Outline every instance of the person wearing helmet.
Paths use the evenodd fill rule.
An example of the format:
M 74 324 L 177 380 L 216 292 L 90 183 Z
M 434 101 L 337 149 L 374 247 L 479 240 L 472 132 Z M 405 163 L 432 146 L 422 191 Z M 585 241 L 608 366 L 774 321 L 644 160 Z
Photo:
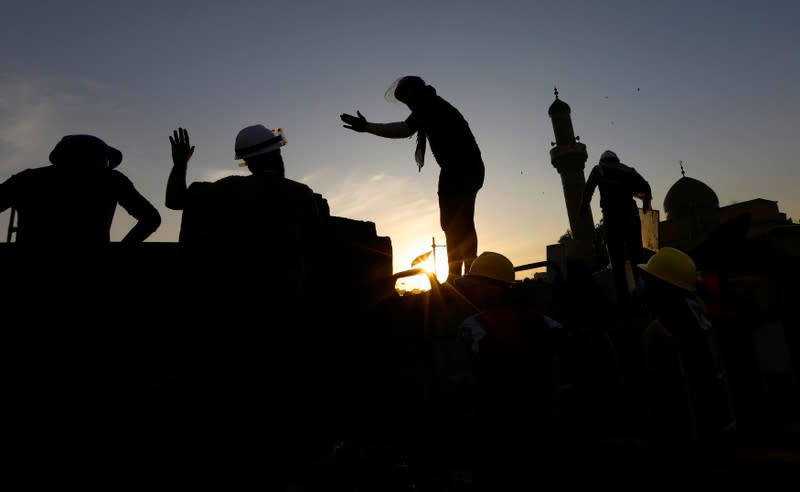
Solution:
M 658 467 L 670 466 L 670 473 L 658 475 L 678 481 L 697 478 L 706 466 L 718 466 L 718 460 L 726 454 L 726 432 L 732 428 L 733 413 L 728 396 L 727 377 L 710 321 L 705 317 L 702 303 L 697 296 L 697 274 L 695 264 L 689 255 L 676 248 L 662 247 L 646 263 L 636 266 L 643 274 L 644 296 L 651 313 L 651 320 L 644 332 L 643 379 L 645 394 L 645 432 Z M 669 487 L 676 486 L 681 484 L 672 482 Z
M 477 312 L 461 321 L 459 335 L 473 362 L 474 376 L 475 421 L 470 433 L 475 439 L 465 445 L 479 458 L 476 482 L 489 490 L 506 490 L 506 486 L 518 485 L 530 471 L 531 462 L 542 465 L 542 472 L 552 472 L 554 450 L 558 443 L 556 436 L 558 410 L 553 396 L 556 392 L 558 373 L 556 353 L 564 349 L 562 325 L 540 312 L 515 293 L 519 287 L 512 262 L 501 253 L 482 252 L 473 262 L 467 274 L 455 281 L 455 285 Z
M 649 212 L 652 199 L 650 185 L 634 168 L 621 163 L 616 153 L 607 149 L 601 156 L 597 165 L 593 167 L 587 179 L 579 208 L 579 212 L 583 215 L 588 211 L 595 188 L 599 188 L 605 240 L 613 274 L 618 303 L 621 307 L 626 308 L 629 301 L 629 291 L 625 268 L 626 261 L 630 262 L 634 279 L 638 279 L 638 272 L 632 267 L 640 262 L 643 252 L 641 233 L 641 223 L 637 206 L 633 198 L 642 199 L 642 211 Z
M 185 128 L 177 128 L 170 137 L 173 165 L 166 188 L 166 207 L 183 211 L 179 241 L 199 268 L 189 270 L 188 292 L 176 293 L 187 297 L 186 304 L 197 307 L 181 322 L 190 326 L 196 334 L 214 333 L 213 338 L 198 341 L 206 357 L 195 367 L 198 390 L 197 401 L 185 403 L 198 420 L 194 425 L 205 429 L 186 464 L 194 468 L 186 474 L 199 477 L 201 487 L 231 488 L 231 480 L 242 481 L 233 488 L 257 488 L 284 490 L 300 478 L 300 464 L 313 436 L 312 429 L 321 419 L 306 414 L 316 407 L 322 377 L 314 372 L 318 367 L 318 324 L 313 309 L 320 268 L 323 219 L 317 197 L 310 187 L 286 177 L 281 149 L 287 142 L 282 130 L 255 124 L 240 129 L 233 147 L 235 160 L 243 160 L 250 175 L 231 175 L 212 182 L 196 181 L 186 187 L 187 165 L 195 150 Z M 205 473 L 196 475 L 197 466 Z
M 417 133 L 417 146 L 415 152 L 415 160 L 420 171 L 424 164 L 426 142 L 430 143 L 432 153 L 440 168 L 438 183 L 438 198 L 440 214 L 440 225 L 445 234 L 450 276 L 451 280 L 463 275 L 477 255 L 478 245 L 474 219 L 476 197 L 484 182 L 484 165 L 478 144 L 466 120 L 457 108 L 437 94 L 436 89 L 417 76 L 403 76 L 394 81 L 385 93 L 385 98 L 391 102 L 405 104 L 412 112 L 404 121 L 390 123 L 370 123 L 358 110 L 355 116 L 347 113 L 339 115 L 345 127 L 357 132 L 365 132 L 387 138 L 407 138 Z
M 21 171 L 0 184 L 0 212 L 12 208 L 19 214 L 15 242 L 35 247 L 56 246 L 73 249 L 110 243 L 110 231 L 115 211 L 118 204 L 135 219 L 136 223 L 120 241 L 127 243 L 143 242 L 160 226 L 161 216 L 155 207 L 140 193 L 126 176 L 116 169 L 122 161 L 122 153 L 94 135 L 77 134 L 64 136 L 51 151 L 49 158 L 51 165 Z
M 250 172 L 249 176 L 231 175 L 212 182 L 193 182 L 187 188 L 186 179 L 188 163 L 194 152 L 186 128 L 177 128 L 169 138 L 172 148 L 173 166 L 168 179 L 165 204 L 171 210 L 183 210 L 179 242 L 204 247 L 213 247 L 217 254 L 231 254 L 230 261 L 246 263 L 239 272 L 262 270 L 271 272 L 269 277 L 256 275 L 247 281 L 255 288 L 265 288 L 275 286 L 273 279 L 281 279 L 280 290 L 302 294 L 308 289 L 320 236 L 322 218 L 317 199 L 312 189 L 306 185 L 285 177 L 285 165 L 280 150 L 287 141 L 281 129 L 271 130 L 260 124 L 244 127 L 237 135 L 235 142 L 235 159 L 242 160 Z

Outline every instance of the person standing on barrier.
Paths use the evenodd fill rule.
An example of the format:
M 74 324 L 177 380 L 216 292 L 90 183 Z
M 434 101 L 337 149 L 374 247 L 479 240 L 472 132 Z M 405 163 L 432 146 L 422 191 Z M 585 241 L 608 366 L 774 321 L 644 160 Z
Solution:
M 424 164 L 426 142 L 430 142 L 432 152 L 440 168 L 438 184 L 438 197 L 440 216 L 440 225 L 445 234 L 449 267 L 449 282 L 466 273 L 477 254 L 478 242 L 474 219 L 476 197 L 484 182 L 484 163 L 476 140 L 466 120 L 458 109 L 437 94 L 436 89 L 417 76 L 403 76 L 394 81 L 384 95 L 388 101 L 403 103 L 412 111 L 406 120 L 392 123 L 370 123 L 359 111 L 356 116 L 345 113 L 340 116 L 345 128 L 358 132 L 365 132 L 387 138 L 407 138 L 417 133 L 415 159 L 420 172 Z

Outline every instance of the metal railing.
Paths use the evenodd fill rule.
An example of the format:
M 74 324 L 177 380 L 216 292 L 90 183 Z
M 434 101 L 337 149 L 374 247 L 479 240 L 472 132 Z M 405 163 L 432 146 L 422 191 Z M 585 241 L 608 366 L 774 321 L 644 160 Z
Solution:
M 8 225 L 6 242 L 11 243 L 15 235 L 17 230 L 16 219 L 16 209 L 12 207 L 10 210 L 10 215 Z

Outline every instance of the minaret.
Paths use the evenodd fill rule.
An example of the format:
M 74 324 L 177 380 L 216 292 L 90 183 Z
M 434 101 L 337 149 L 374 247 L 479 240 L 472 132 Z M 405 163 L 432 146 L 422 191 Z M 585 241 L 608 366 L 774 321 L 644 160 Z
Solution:
M 584 168 L 588 156 L 585 145 L 579 142 L 574 133 L 570 115 L 571 111 L 570 106 L 558 98 L 557 87 L 554 91 L 555 100 L 547 111 L 551 119 L 556 141 L 551 143 L 554 147 L 550 151 L 551 162 L 561 176 L 564 195 L 572 238 L 577 241 L 586 241 L 590 246 L 594 235 L 594 226 L 591 209 L 583 216 L 578 213 L 585 185 Z

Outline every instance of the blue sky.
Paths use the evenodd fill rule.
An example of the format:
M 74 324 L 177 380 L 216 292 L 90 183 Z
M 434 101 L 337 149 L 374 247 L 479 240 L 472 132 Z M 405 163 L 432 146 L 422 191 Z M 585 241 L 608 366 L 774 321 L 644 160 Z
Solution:
M 611 149 L 650 180 L 658 210 L 670 185 L 680 177 L 679 160 L 688 174 L 714 187 L 723 205 L 758 197 L 777 200 L 782 212 L 800 219 L 800 199 L 795 191 L 800 175 L 795 141 L 800 104 L 799 1 L 590 2 L 354 1 L 240 2 L 57 2 L 4 0 L 0 26 L 0 180 L 25 168 L 46 165 L 48 153 L 63 134 L 93 133 L 124 152 L 121 169 L 160 210 L 165 221 L 149 241 L 177 241 L 181 214 L 163 207 L 166 179 L 171 165 L 168 136 L 178 125 L 187 128 L 197 149 L 190 165 L 189 180 L 207 180 L 239 172 L 232 155 L 235 134 L 255 122 L 284 129 L 289 143 L 283 150 L 288 176 L 305 183 L 327 198 L 333 215 L 374 222 L 379 235 L 392 237 L 395 270 L 403 269 L 435 239 L 443 244 L 436 201 L 437 165 L 430 154 L 420 174 L 413 160 L 414 139 L 388 140 L 343 129 L 338 114 L 359 110 L 373 122 L 400 121 L 408 115 L 407 108 L 386 103 L 382 93 L 398 75 L 419 74 L 467 117 L 487 165 L 485 186 L 478 195 L 476 215 L 480 251 L 502 251 L 517 265 L 544 259 L 546 245 L 556 241 L 568 226 L 559 176 L 548 161 L 552 130 L 547 114 L 555 85 L 572 110 L 573 126 L 590 153 L 586 172 L 604 150 Z M 132 224 L 120 208 L 111 235 L 117 241 Z M 595 196 L 594 218 L 601 217 Z M 8 212 L 0 217 L 3 232 Z

